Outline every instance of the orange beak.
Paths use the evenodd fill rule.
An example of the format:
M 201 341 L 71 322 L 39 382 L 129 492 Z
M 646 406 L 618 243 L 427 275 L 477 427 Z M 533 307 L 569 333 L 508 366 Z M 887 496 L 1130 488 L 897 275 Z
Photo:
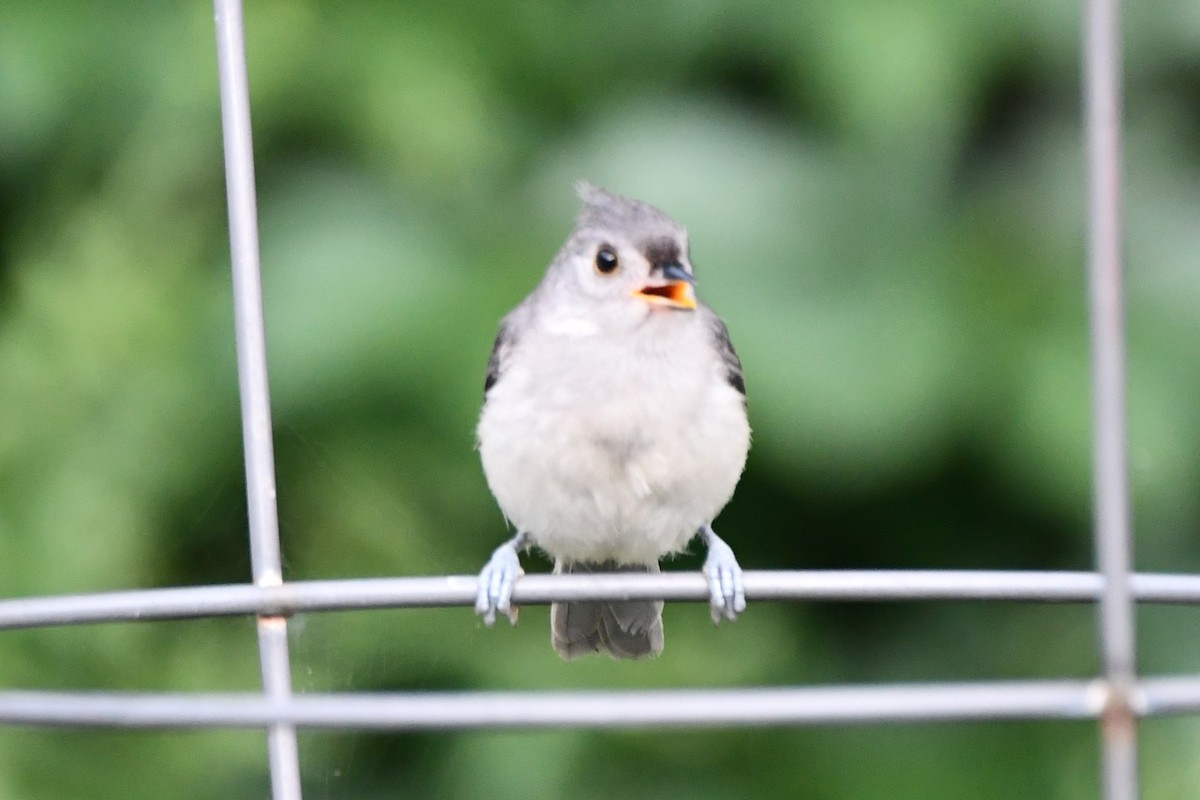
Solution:
M 652 304 L 681 309 L 694 310 L 697 306 L 694 289 L 688 281 L 673 281 L 662 285 L 647 285 L 634 292 L 636 296 Z
M 652 304 L 687 310 L 693 310 L 698 307 L 693 286 L 695 278 L 676 260 L 657 265 L 656 270 L 668 281 L 660 285 L 646 285 L 637 290 L 634 294 Z

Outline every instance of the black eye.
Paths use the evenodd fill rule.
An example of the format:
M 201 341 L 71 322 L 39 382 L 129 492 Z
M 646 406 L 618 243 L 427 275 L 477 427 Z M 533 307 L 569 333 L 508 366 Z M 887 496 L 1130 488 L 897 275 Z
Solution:
M 615 252 L 610 248 L 606 246 L 600 248 L 597 253 L 595 259 L 595 268 L 602 274 L 611 274 L 616 271 L 619 266 L 619 259 Z

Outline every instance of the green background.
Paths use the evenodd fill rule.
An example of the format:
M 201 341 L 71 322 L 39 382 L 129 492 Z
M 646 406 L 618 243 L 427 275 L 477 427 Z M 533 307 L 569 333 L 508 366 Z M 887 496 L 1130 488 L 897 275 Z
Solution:
M 482 477 L 472 441 L 485 364 L 499 318 L 535 284 L 577 212 L 571 184 L 580 177 L 657 204 L 689 226 L 701 295 L 725 317 L 745 364 L 755 442 L 741 488 L 716 526 L 747 568 L 931 568 L 1086 569 L 1092 564 L 1089 393 L 1077 3 L 1060 0 L 817 0 L 799 3 L 483 2 L 348 3 L 263 0 L 246 9 L 282 536 L 288 579 L 474 573 L 507 532 Z M 208 3 L 5 3 L 0 22 L 0 595 L 16 596 L 248 580 L 249 575 L 212 13 Z M 714 629 L 702 604 L 668 605 L 666 653 L 654 663 L 560 662 L 549 646 L 545 607 L 525 608 L 519 627 L 485 630 L 466 608 L 299 616 L 290 628 L 298 691 L 788 685 L 1091 676 L 1098 666 L 1091 607 L 952 603 L 756 604 L 735 624 Z M 301 743 L 306 798 L 1096 798 L 1099 784 L 1095 725 L 1043 722 L 681 732 L 399 734 L 304 733 Z M 1126 16 L 1127 218 L 1131 449 L 1139 570 L 1200 571 L 1200 223 L 1200 18 L 1192 2 L 1132 3 Z M 266 797 L 262 733 L 0 730 L 0 798 Z M 14 632 L 0 635 L 0 683 L 4 688 L 254 690 L 259 684 L 253 621 L 230 619 Z M 1141 746 L 1144 798 L 1200 798 L 1200 719 L 1147 721 Z M 1139 668 L 1152 674 L 1196 671 L 1200 657 L 1193 609 L 1142 609 Z

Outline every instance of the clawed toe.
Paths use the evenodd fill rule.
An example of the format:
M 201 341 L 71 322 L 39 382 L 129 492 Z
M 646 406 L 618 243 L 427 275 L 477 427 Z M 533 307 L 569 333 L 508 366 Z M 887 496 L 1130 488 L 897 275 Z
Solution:
M 710 609 L 714 623 L 719 624 L 722 619 L 734 620 L 746 607 L 742 571 L 731 548 L 712 531 L 711 527 L 707 526 L 702 530 L 708 546 L 708 554 L 704 567 L 710 590 Z
M 487 563 L 481 571 L 478 580 L 478 591 L 475 606 L 476 613 L 482 616 L 484 624 L 489 627 L 493 626 L 498 613 L 506 616 L 514 626 L 517 622 L 519 610 L 511 601 L 512 592 L 516 581 L 523 573 L 519 560 L 518 549 L 525 541 L 523 534 L 518 536 L 495 549 Z

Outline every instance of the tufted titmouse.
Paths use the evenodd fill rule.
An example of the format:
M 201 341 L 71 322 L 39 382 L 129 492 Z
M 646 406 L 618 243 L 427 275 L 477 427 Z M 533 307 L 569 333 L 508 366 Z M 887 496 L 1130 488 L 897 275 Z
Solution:
M 745 607 L 741 571 L 731 549 L 713 531 L 710 523 L 730 499 L 744 466 L 750 438 L 742 370 L 722 319 L 696 299 L 686 230 L 657 208 L 586 184 L 577 187 L 584 204 L 575 228 L 536 289 L 503 320 L 488 365 L 478 441 L 488 485 L 518 534 L 498 548 L 480 574 L 476 610 L 490 626 L 497 612 L 517 621 L 510 593 L 521 572 L 517 550 L 534 544 L 555 559 L 555 572 L 658 571 L 661 557 L 681 550 L 699 533 L 709 549 L 704 569 L 710 584 L 712 617 L 734 619 Z M 662 602 L 640 601 L 555 603 L 551 610 L 553 646 L 567 660 L 602 649 L 618 659 L 657 656 L 663 648 Z

